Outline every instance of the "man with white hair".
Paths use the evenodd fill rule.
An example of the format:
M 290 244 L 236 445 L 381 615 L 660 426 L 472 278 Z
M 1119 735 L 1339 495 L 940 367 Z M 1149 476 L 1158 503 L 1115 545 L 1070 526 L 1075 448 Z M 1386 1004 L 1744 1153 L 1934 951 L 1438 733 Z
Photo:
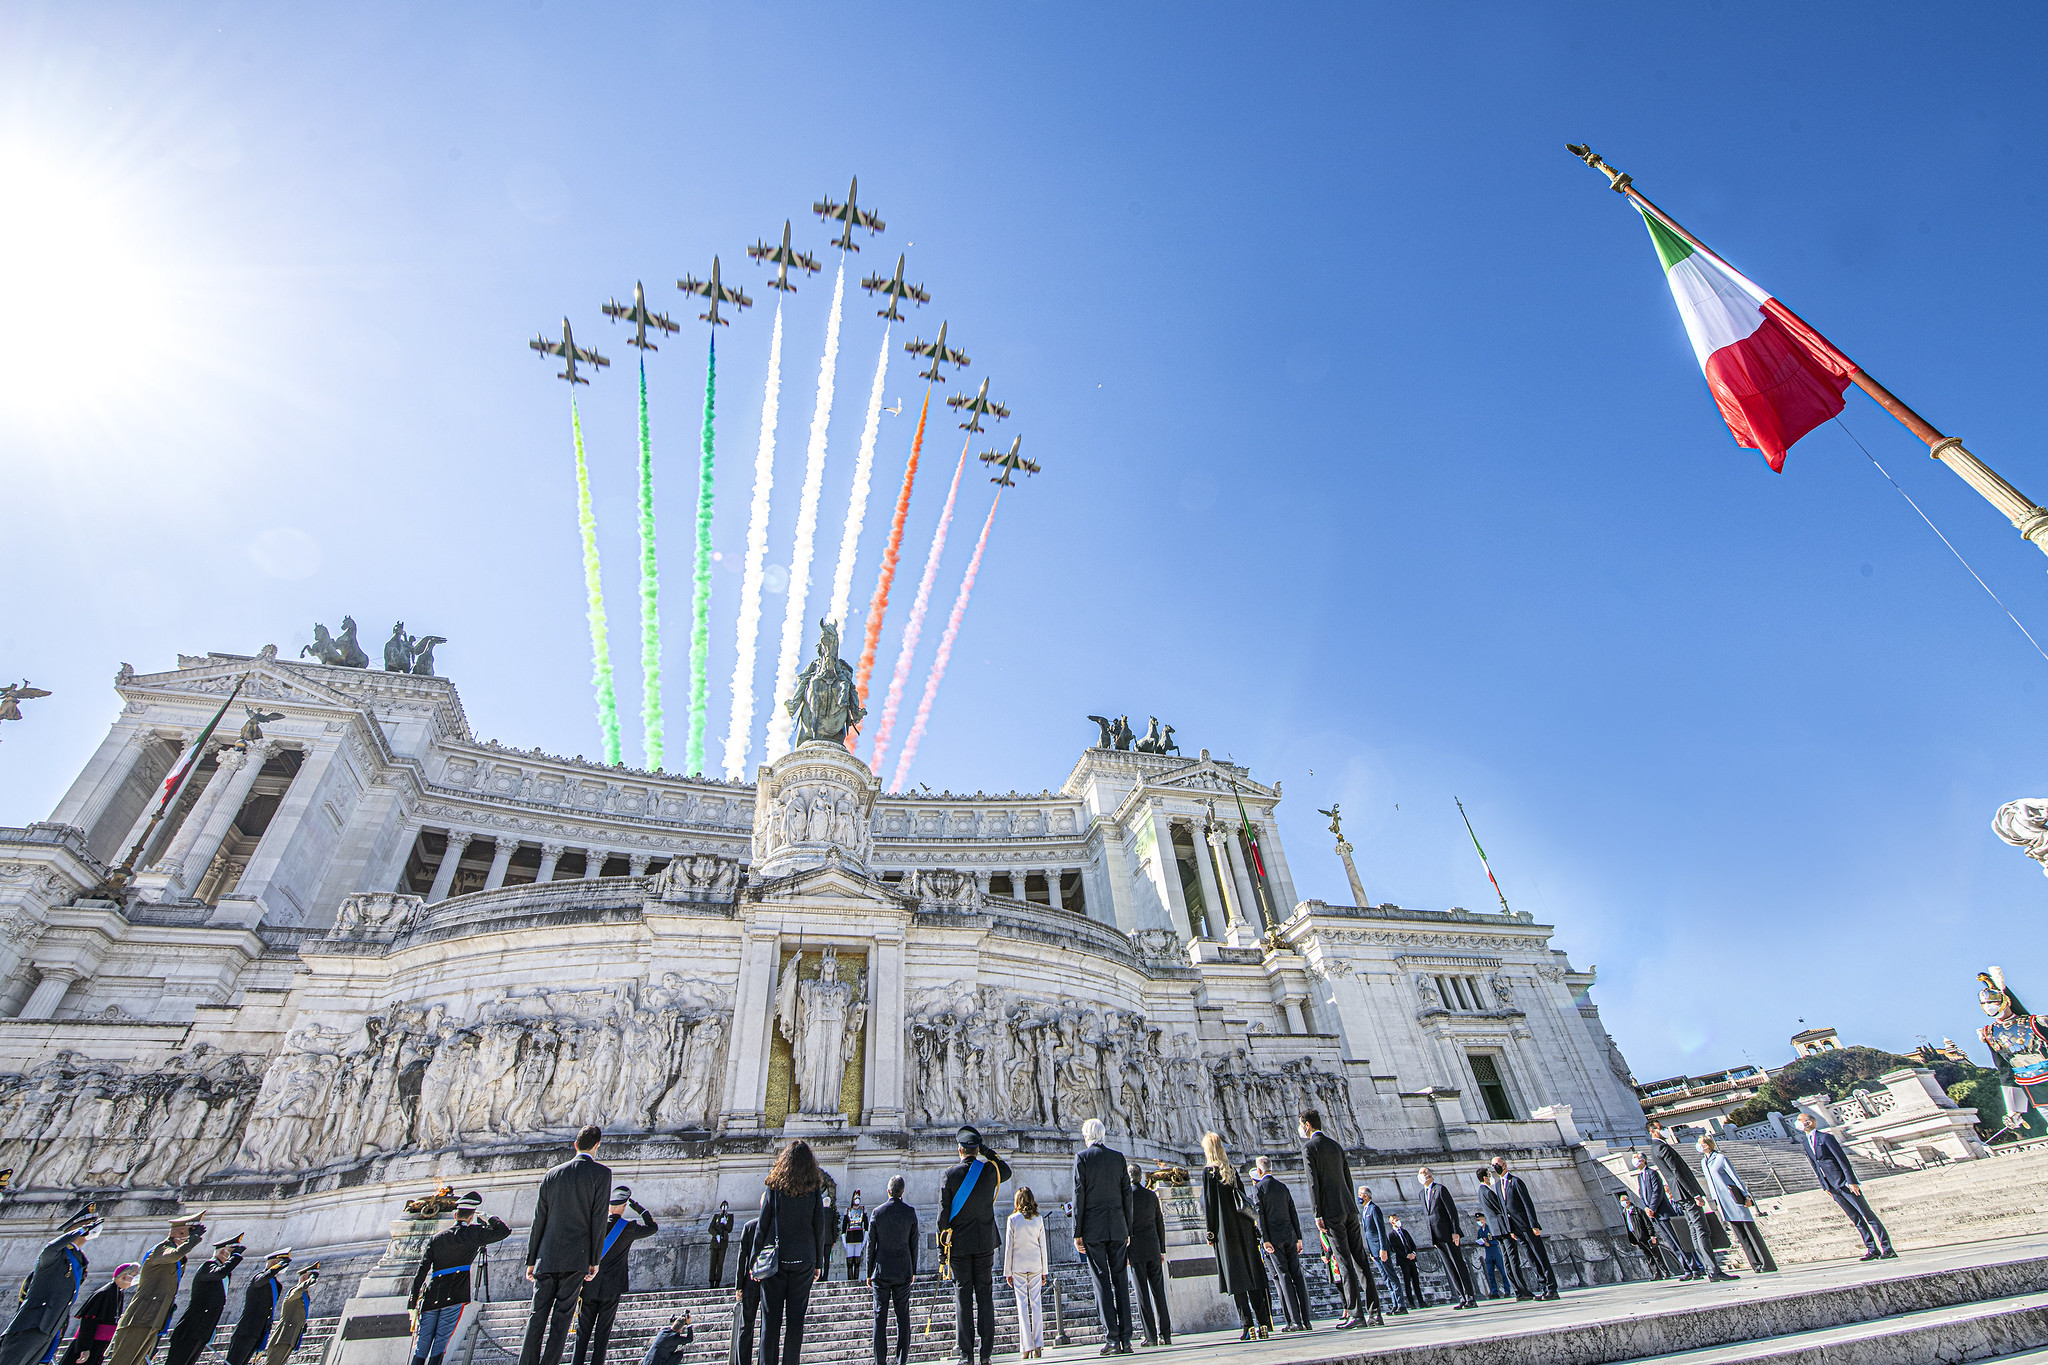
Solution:
M 1132 1200 L 1124 1154 L 1106 1145 L 1104 1123 L 1092 1117 L 1082 1124 L 1083 1149 L 1076 1157 L 1074 1171 L 1074 1238 L 1076 1250 L 1088 1259 L 1107 1341 L 1100 1355 L 1131 1354 L 1131 1320 L 1127 1266 Z

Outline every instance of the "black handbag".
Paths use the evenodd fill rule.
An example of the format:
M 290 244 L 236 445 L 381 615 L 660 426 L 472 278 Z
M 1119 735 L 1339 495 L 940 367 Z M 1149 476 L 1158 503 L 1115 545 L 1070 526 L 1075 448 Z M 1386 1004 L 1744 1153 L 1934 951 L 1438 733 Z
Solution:
M 759 1244 L 754 1257 L 747 1270 L 748 1276 L 757 1282 L 765 1281 L 780 1271 L 779 1246 L 779 1197 L 771 1189 L 770 1196 L 770 1216 L 776 1224 L 776 1233 Z

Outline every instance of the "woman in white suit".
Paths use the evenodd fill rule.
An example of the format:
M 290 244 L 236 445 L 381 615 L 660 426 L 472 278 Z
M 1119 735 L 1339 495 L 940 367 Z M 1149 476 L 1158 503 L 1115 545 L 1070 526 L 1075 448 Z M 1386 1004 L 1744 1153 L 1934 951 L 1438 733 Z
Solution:
M 1004 1278 L 1015 1294 L 1019 1317 L 1019 1343 L 1022 1360 L 1044 1355 L 1042 1289 L 1050 1266 L 1043 1221 L 1033 1194 L 1028 1186 L 1019 1186 L 1014 1198 L 1014 1211 L 1008 1219 L 1004 1240 Z
M 1703 1183 L 1720 1216 L 1740 1242 L 1752 1269 L 1758 1272 L 1774 1272 L 1778 1269 L 1765 1244 L 1756 1222 L 1754 1200 L 1727 1157 L 1719 1152 L 1714 1138 L 1702 1135 L 1695 1145 L 1702 1158 Z

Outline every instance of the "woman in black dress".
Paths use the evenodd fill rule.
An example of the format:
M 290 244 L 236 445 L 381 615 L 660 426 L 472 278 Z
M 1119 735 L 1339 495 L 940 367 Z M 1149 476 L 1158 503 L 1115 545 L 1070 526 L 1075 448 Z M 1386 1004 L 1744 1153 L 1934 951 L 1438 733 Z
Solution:
M 1241 1340 L 1270 1337 L 1272 1327 L 1270 1293 L 1260 1262 L 1258 1227 L 1240 1173 L 1229 1161 L 1220 1135 L 1209 1131 L 1201 1141 L 1207 1162 L 1203 1175 L 1203 1199 L 1208 1241 L 1215 1249 L 1220 1289 L 1234 1297 L 1243 1328 Z
M 760 1246 L 775 1243 L 778 1269 L 761 1281 L 763 1317 L 761 1365 L 798 1365 L 806 1312 L 813 1284 L 824 1276 L 823 1253 L 835 1231 L 834 1221 L 822 1201 L 823 1177 L 810 1146 L 799 1138 L 786 1145 L 765 1181 L 767 1187 L 760 1204 Z
M 123 1309 L 125 1292 L 133 1287 L 139 1275 L 139 1265 L 128 1263 L 117 1267 L 108 1283 L 89 1296 L 77 1313 L 78 1329 L 62 1356 L 62 1365 L 100 1365 L 114 1334 Z

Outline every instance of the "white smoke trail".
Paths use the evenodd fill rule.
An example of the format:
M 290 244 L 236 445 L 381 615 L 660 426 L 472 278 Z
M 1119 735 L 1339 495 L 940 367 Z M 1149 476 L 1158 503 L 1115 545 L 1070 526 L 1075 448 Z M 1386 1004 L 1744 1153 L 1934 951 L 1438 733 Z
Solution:
M 851 495 L 843 528 L 833 586 L 829 618 L 838 623 L 843 637 L 848 633 L 848 611 L 859 538 L 863 528 L 870 487 L 889 353 L 889 327 L 885 323 L 885 332 L 871 390 L 861 445 L 858 453 Z
M 770 698 L 770 714 L 764 758 L 771 761 L 789 750 L 793 721 L 780 701 L 793 690 L 804 633 L 811 562 L 815 552 L 815 538 L 832 399 L 843 298 L 844 264 L 843 255 L 836 279 L 808 446 L 806 467 L 788 581 L 788 596 L 776 672 Z
M 1000 499 L 999 493 L 991 506 L 964 575 L 939 645 L 911 730 L 898 761 L 890 790 L 902 791 L 921 740 L 926 730 L 937 691 L 947 669 L 951 653 L 964 617 Z
M 950 523 L 971 437 L 963 446 L 913 603 L 908 617 L 877 732 L 870 767 L 877 772 L 882 768 L 893 728 L 922 627 Z
M 731 687 L 731 713 L 722 761 L 727 780 L 743 781 L 754 710 L 754 681 L 774 468 L 775 438 L 779 405 L 780 366 L 783 328 L 780 298 L 773 327 L 747 536 L 737 636 L 736 658 Z

